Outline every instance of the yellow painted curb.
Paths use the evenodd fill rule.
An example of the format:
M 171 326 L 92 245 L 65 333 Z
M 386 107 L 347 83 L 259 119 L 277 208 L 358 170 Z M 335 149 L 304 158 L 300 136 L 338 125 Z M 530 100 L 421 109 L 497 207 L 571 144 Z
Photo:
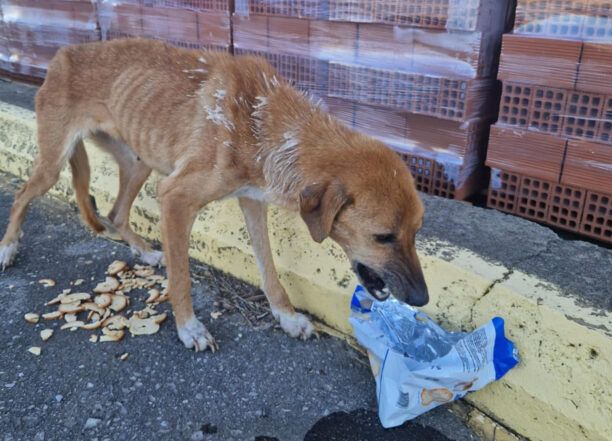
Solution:
M 521 353 L 522 363 L 502 380 L 471 396 L 471 403 L 508 427 L 531 440 L 556 441 L 560 439 L 602 441 L 612 439 L 612 396 L 609 392 L 612 364 L 611 323 L 607 316 L 595 315 L 593 310 L 579 306 L 546 283 L 524 274 L 513 273 L 501 265 L 490 263 L 473 253 L 439 241 L 424 241 L 420 244 L 422 261 L 432 300 L 424 310 L 450 329 L 472 329 L 498 314 L 506 319 L 508 335 L 516 342 Z M 346 334 L 351 332 L 348 320 L 350 296 L 356 281 L 340 249 L 328 240 L 320 246 L 311 241 L 304 225 L 296 216 L 278 209 L 270 209 L 271 240 L 280 277 L 296 307 L 306 310 L 330 326 Z M 258 275 L 241 213 L 235 201 L 212 204 L 200 213 L 195 224 L 191 244 L 191 256 L 251 283 L 257 283 Z M 34 112 L 0 102 L 0 169 L 26 179 L 36 152 Z M 102 213 L 109 211 L 114 199 L 118 182 L 116 166 L 111 159 L 87 144 L 92 170 L 92 192 Z M 159 239 L 158 221 L 159 215 L 155 195 L 157 177 L 153 176 L 136 201 L 132 214 L 132 222 L 136 231 L 149 239 Z M 52 192 L 63 198 L 72 198 L 70 171 L 66 169 Z

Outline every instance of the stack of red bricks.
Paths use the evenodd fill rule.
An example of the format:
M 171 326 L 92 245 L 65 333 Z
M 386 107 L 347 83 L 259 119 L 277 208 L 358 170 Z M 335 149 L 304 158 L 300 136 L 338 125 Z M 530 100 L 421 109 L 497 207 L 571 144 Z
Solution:
M 401 153 L 411 168 L 421 191 L 446 197 L 461 199 L 468 197 L 482 185 L 486 140 L 498 96 L 498 84 L 495 79 L 497 63 L 496 53 L 508 20 L 510 1 L 500 0 L 236 0 L 233 21 L 234 50 L 236 54 L 256 54 L 266 57 L 283 76 L 324 101 L 332 112 L 350 126 L 381 139 Z
M 17 75 L 40 78 L 44 77 L 48 63 L 59 47 L 67 45 L 99 40 L 95 5 L 89 0 L 1 0 L 0 5 L 0 69 Z
M 486 163 L 493 169 L 488 198 L 488 206 L 612 243 L 612 0 L 519 0 L 514 33 L 504 36 L 499 75 L 504 85 L 498 123 L 492 128 Z
M 196 49 L 203 49 L 229 51 L 231 43 L 230 4 L 231 0 L 97 0 L 98 16 L 103 40 L 127 37 L 140 37 L 164 40 L 177 46 Z

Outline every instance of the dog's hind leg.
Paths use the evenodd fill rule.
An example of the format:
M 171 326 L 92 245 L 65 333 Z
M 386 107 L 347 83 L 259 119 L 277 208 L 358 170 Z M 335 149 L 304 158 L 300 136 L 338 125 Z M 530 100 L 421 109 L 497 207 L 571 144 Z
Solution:
M 30 177 L 23 187 L 17 192 L 11 209 L 9 221 L 5 234 L 0 244 L 0 267 L 3 269 L 11 265 L 17 253 L 18 243 L 21 236 L 21 228 L 30 202 L 35 198 L 43 195 L 57 182 L 62 167 L 71 155 L 75 145 L 80 139 L 79 133 L 68 133 L 62 122 L 42 112 L 38 114 L 38 136 L 39 154 L 35 161 L 35 165 Z
M 140 190 L 151 173 L 151 169 L 132 152 L 129 147 L 104 133 L 96 133 L 91 137 L 95 144 L 112 154 L 119 166 L 119 189 L 117 198 L 107 217 L 122 239 L 129 244 L 134 254 L 138 255 L 143 262 L 150 265 L 159 265 L 163 263 L 163 253 L 155 250 L 141 237 L 132 230 L 129 224 L 129 216 L 132 205 Z
M 81 139 L 76 144 L 72 155 L 69 161 L 71 167 L 73 178 L 73 186 L 75 191 L 76 199 L 81 215 L 84 221 L 94 232 L 99 233 L 103 232 L 105 228 L 100 222 L 94 208 L 89 194 L 90 168 L 86 151 Z
M 279 279 L 275 268 L 269 240 L 267 224 L 267 205 L 262 202 L 246 198 L 239 198 L 239 203 L 245 217 L 247 227 L 254 251 L 258 267 L 262 280 L 262 288 L 270 304 L 273 315 L 280 323 L 282 329 L 291 336 L 306 339 L 310 337 L 314 331 L 313 326 L 307 317 L 302 314 L 296 312 L 291 304 L 286 292 Z

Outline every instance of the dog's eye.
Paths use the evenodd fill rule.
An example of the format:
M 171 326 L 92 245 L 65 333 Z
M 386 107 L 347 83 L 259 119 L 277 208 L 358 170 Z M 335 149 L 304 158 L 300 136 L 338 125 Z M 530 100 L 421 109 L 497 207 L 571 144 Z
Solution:
M 375 234 L 374 237 L 375 241 L 382 244 L 387 244 L 395 242 L 396 238 L 394 234 Z

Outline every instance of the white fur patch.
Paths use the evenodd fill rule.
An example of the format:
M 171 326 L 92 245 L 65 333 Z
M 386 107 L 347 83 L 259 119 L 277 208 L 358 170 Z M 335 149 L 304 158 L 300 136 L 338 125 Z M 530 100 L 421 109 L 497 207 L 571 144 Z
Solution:
M 272 310 L 273 315 L 279 322 L 282 329 L 290 336 L 296 338 L 301 338 L 305 340 L 311 337 L 314 332 L 314 327 L 310 321 L 305 315 L 298 313 L 289 313 L 276 310 Z
M 278 147 L 271 149 L 266 152 L 260 152 L 265 158 L 263 168 L 264 175 L 266 179 L 269 192 L 276 195 L 292 195 L 301 184 L 301 178 L 297 164 L 298 160 L 298 148 L 300 141 L 296 132 L 292 130 L 288 130 L 283 135 L 283 139 Z
M 132 253 L 138 256 L 142 262 L 148 265 L 155 266 L 161 266 L 165 265 L 165 262 L 163 252 L 155 250 L 145 251 L 137 247 L 132 246 L 131 249 Z
M 16 241 L 10 243 L 7 245 L 0 246 L 0 266 L 2 270 L 11 265 L 13 262 L 18 250 L 18 242 Z
M 215 99 L 215 103 L 214 107 L 210 105 L 205 105 L 204 108 L 207 114 L 206 119 L 209 120 L 215 124 L 224 126 L 228 130 L 234 130 L 234 124 L 228 120 L 224 113 L 221 105 L 226 95 L 226 91 L 222 89 L 218 89 L 213 95 Z
M 205 350 L 209 347 L 214 353 L 218 348 L 218 347 L 214 339 L 205 327 L 198 319 L 194 317 L 181 326 L 177 326 L 177 330 L 179 338 L 188 349 L 195 348 L 196 352 Z

